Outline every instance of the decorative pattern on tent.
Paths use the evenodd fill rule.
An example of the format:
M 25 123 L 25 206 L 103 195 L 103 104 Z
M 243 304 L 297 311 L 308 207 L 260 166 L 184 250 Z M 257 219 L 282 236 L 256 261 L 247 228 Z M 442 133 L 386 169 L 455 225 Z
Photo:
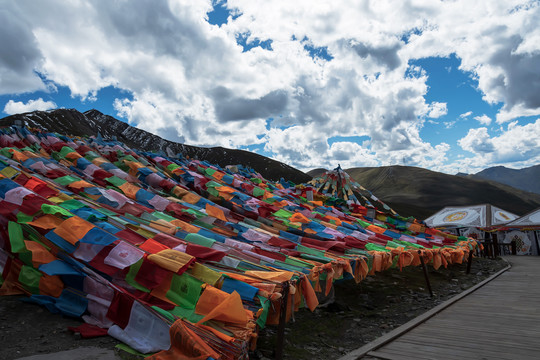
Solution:
M 530 255 L 532 248 L 532 243 L 528 236 L 526 232 L 516 230 L 508 232 L 504 238 L 503 242 L 509 244 L 514 241 L 516 245 L 516 250 L 518 255 Z
M 507 224 L 504 226 L 509 228 L 516 227 L 540 227 L 540 209 L 537 209 L 513 221 L 507 223 Z
M 79 332 L 106 332 L 142 353 L 158 353 L 156 359 L 193 358 L 235 359 L 246 358 L 249 349 L 255 348 L 258 329 L 278 322 L 281 304 L 286 300 L 287 318 L 302 306 L 314 310 L 318 304 L 317 293 L 324 290 L 327 295 L 336 279 L 354 279 L 357 283 L 368 276 L 392 267 L 418 266 L 421 257 L 435 268 L 464 261 L 477 244 L 474 240 L 455 236 L 427 227 L 412 220 L 377 212 L 374 217 L 367 217 L 367 208 L 357 204 L 352 211 L 340 204 L 330 205 L 332 198 L 316 192 L 317 200 L 310 201 L 301 192 L 307 186 L 266 180 L 252 170 L 237 166 L 234 172 L 203 162 L 133 150 L 116 141 L 105 141 L 100 138 L 81 138 L 11 127 L 0 131 L 0 295 L 27 294 L 29 301 L 42 305 L 51 311 L 83 319 L 86 323 Z M 285 299 L 282 290 L 286 287 L 290 289 Z
M 509 212 L 488 204 L 483 204 L 483 205 L 452 207 L 446 207 L 435 214 L 426 219 L 425 222 L 428 226 L 440 228 L 449 227 L 477 227 L 484 228 L 504 224 L 518 218 L 518 216 Z

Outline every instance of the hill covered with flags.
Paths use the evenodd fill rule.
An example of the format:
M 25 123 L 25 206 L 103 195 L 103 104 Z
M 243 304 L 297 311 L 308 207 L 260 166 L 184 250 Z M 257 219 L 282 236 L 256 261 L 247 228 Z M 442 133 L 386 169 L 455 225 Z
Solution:
M 435 268 L 465 261 L 477 245 L 474 240 L 455 236 L 429 228 L 414 219 L 400 216 L 371 194 L 351 196 L 358 184 L 338 183 L 331 173 L 326 178 L 337 191 L 324 191 L 326 186 L 267 180 L 257 172 L 241 165 L 223 167 L 200 160 L 132 149 L 118 140 L 105 140 L 99 136 L 69 136 L 13 125 L 0 130 L 0 295 L 26 294 L 29 301 L 42 305 L 52 312 L 83 319 L 85 323 L 76 330 L 84 336 L 110 335 L 135 349 L 156 359 L 173 359 L 188 355 L 194 358 L 233 359 L 248 358 L 248 351 L 256 348 L 258 331 L 264 327 L 286 321 L 301 307 L 315 310 L 321 297 L 329 293 L 335 281 L 347 281 L 351 287 L 369 276 L 393 267 L 419 266 L 423 260 Z

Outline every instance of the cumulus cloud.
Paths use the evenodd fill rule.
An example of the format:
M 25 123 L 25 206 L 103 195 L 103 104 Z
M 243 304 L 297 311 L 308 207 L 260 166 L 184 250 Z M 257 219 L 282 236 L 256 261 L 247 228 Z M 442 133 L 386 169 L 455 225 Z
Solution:
M 483 125 L 485 125 L 487 126 L 491 124 L 492 119 L 488 116 L 484 114 L 480 116 L 475 116 L 474 119 L 478 121 Z
M 39 76 L 33 71 L 39 66 L 42 59 L 42 55 L 37 41 L 32 32 L 32 25 L 27 19 L 25 11 L 19 8 L 19 4 L 14 2 L 5 7 L 4 5 L 0 9 L 0 32 L 2 35 L 0 38 L 0 63 L 0 95 L 27 92 L 46 89 Z
M 497 136 L 490 136 L 486 128 L 470 129 L 467 135 L 458 141 L 459 145 L 464 149 L 476 155 L 474 159 L 478 165 L 483 166 L 490 164 L 497 165 L 504 165 L 512 162 L 516 167 L 523 167 L 535 165 L 540 162 L 540 118 L 534 122 L 524 125 L 520 125 L 516 122 L 509 123 L 507 129 Z
M 449 114 L 445 100 L 426 102 L 428 76 L 421 69 L 408 65 L 415 59 L 456 55 L 461 61 L 460 69 L 473 75 L 485 101 L 503 105 L 495 120 L 500 124 L 510 122 L 519 116 L 540 114 L 540 29 L 540 11 L 537 3 L 514 0 L 474 3 L 464 0 L 448 2 L 412 1 L 385 1 L 352 3 L 342 0 L 329 4 L 301 0 L 293 2 L 274 1 L 228 0 L 225 5 L 233 15 L 221 27 L 206 22 L 213 1 L 149 1 L 112 2 L 105 0 L 69 2 L 54 0 L 35 2 L 9 0 L 0 11 L 1 46 L 4 51 L 0 55 L 0 92 L 19 93 L 46 89 L 46 83 L 69 87 L 72 96 L 93 100 L 101 88 L 112 86 L 130 93 L 129 98 L 114 99 L 115 110 L 131 124 L 173 140 L 199 145 L 217 145 L 233 147 L 261 144 L 277 159 L 302 168 L 333 166 L 337 160 L 353 166 L 397 163 L 435 168 L 445 161 L 452 144 L 427 142 L 420 135 L 425 122 Z M 472 130 L 458 143 L 463 148 L 483 156 L 497 152 L 497 141 L 481 128 Z M 350 142 L 328 143 L 332 136 L 358 136 L 370 138 L 363 146 Z M 272 46 L 244 48 L 237 39 L 253 44 L 264 42 Z M 476 117 L 482 125 L 489 125 L 488 118 Z M 459 116 L 465 119 L 473 114 L 469 111 Z M 328 57 L 311 55 L 326 52 Z
M 438 102 L 434 102 L 429 105 L 429 109 L 427 115 L 427 117 L 432 118 L 438 118 L 447 114 L 448 113 L 447 104 Z
M 13 114 L 37 111 L 35 110 L 44 111 L 56 108 L 58 106 L 52 101 L 45 101 L 41 98 L 34 100 L 30 100 L 26 103 L 10 100 L 6 103 L 3 112 L 10 115 Z

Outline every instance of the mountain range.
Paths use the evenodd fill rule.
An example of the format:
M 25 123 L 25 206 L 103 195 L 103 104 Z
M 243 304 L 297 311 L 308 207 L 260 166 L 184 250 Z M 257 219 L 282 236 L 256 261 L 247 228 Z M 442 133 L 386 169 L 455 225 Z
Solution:
M 45 129 L 45 130 L 62 134 L 80 136 L 95 136 L 99 134 L 104 138 L 115 138 L 130 147 L 150 151 L 161 151 L 170 156 L 180 153 L 184 156 L 207 161 L 221 166 L 241 164 L 252 168 L 269 180 L 278 180 L 285 175 L 287 180 L 299 183 L 308 181 L 312 178 L 303 172 L 285 164 L 252 152 L 242 150 L 219 147 L 199 147 L 182 144 L 166 140 L 158 136 L 132 126 L 113 117 L 93 109 L 82 113 L 74 109 L 57 109 L 49 111 L 37 111 L 13 115 L 0 119 L 0 126 L 7 126 L 15 124 L 18 120 L 25 126 Z
M 540 165 L 536 165 L 531 167 L 520 169 L 512 169 L 501 166 L 491 167 L 474 174 L 468 175 L 466 176 L 479 179 L 483 179 L 495 181 L 526 191 L 540 194 L 540 175 Z
M 463 176 L 451 175 L 411 166 L 383 166 L 381 167 L 368 167 L 345 169 L 347 173 L 360 184 L 371 191 L 379 198 L 385 202 L 401 215 L 412 215 L 419 219 L 424 219 L 441 209 L 448 206 L 463 206 L 489 203 L 518 215 L 522 215 L 540 207 L 540 194 L 530 193 L 492 180 L 488 180 L 473 176 Z M 317 176 L 323 173 L 325 169 L 316 169 L 307 173 L 312 176 Z
M 419 219 L 424 219 L 446 206 L 462 206 L 489 203 L 516 214 L 521 215 L 540 207 L 540 184 L 535 180 L 539 178 L 540 166 L 519 170 L 514 170 L 501 167 L 490 168 L 473 175 L 449 175 L 411 166 L 384 166 L 346 169 L 353 179 L 369 190 L 403 216 L 413 216 Z M 140 129 L 95 110 L 90 110 L 82 113 L 74 109 L 58 109 L 49 111 L 37 111 L 13 115 L 0 119 L 0 126 L 19 124 L 62 134 L 81 136 L 99 136 L 120 141 L 133 148 L 151 151 L 161 151 L 170 156 L 179 153 L 187 157 L 203 160 L 223 166 L 240 164 L 252 168 L 268 179 L 275 180 L 282 178 L 297 183 L 304 183 L 323 173 L 326 169 L 316 169 L 306 173 L 267 157 L 247 151 L 220 147 L 198 147 L 172 142 Z

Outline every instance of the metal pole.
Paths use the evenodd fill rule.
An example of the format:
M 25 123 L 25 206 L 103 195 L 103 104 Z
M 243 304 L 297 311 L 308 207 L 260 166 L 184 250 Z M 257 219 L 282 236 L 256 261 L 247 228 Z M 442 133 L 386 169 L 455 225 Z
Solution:
M 433 297 L 433 294 L 429 279 L 427 269 L 424 261 L 423 254 L 423 253 L 420 249 L 418 252 L 420 256 L 420 259 L 424 274 L 427 286 L 431 297 Z
M 289 289 L 289 283 L 284 281 L 283 285 L 282 300 L 280 308 L 280 312 L 278 328 L 276 344 L 275 351 L 275 360 L 283 360 L 283 354 L 285 334 L 285 327 L 287 314 L 287 310 Z

